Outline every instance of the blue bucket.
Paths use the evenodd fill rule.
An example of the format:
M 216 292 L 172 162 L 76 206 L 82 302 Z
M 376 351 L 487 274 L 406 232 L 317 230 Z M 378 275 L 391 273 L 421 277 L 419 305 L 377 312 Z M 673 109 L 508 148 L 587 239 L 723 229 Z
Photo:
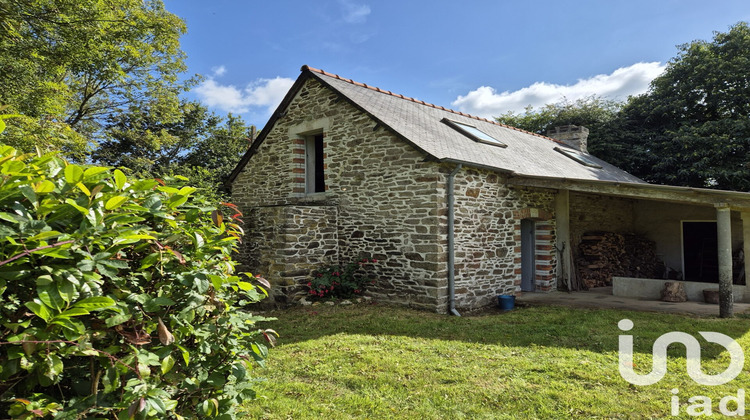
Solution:
M 514 309 L 515 303 L 515 296 L 513 295 L 498 295 L 498 303 L 501 310 L 510 310 Z

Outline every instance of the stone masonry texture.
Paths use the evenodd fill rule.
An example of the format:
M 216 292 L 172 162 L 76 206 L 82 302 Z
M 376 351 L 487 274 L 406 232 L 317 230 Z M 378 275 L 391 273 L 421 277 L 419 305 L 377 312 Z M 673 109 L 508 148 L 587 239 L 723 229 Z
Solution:
M 344 264 L 364 257 L 377 258 L 374 270 L 377 282 L 367 293 L 381 301 L 441 312 L 447 311 L 447 176 L 455 166 L 432 161 L 424 154 L 314 79 L 308 79 L 232 185 L 232 198 L 245 215 L 247 233 L 238 257 L 245 269 L 264 276 L 271 282 L 274 298 L 279 301 L 292 300 L 302 295 L 313 270 L 329 264 Z M 554 248 L 554 190 L 509 187 L 502 175 L 486 170 L 463 168 L 455 178 L 455 252 L 456 304 L 459 309 L 473 309 L 494 303 L 496 294 L 515 294 L 520 284 L 520 221 L 525 217 L 536 221 L 536 289 L 542 292 L 554 288 L 556 258 Z M 323 133 L 326 193 L 305 194 L 305 139 Z

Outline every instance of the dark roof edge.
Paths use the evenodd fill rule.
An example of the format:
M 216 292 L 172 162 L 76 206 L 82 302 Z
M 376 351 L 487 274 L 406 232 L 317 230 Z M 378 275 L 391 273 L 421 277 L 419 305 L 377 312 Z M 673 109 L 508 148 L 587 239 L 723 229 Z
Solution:
M 689 193 L 710 196 L 730 198 L 750 200 L 750 193 L 739 191 L 713 189 L 696 187 L 655 184 L 644 182 L 637 182 L 595 179 L 585 179 L 532 175 L 513 174 L 516 178 L 543 181 L 548 181 L 561 184 L 572 183 L 607 186 L 620 186 L 644 190 L 660 191 L 686 194 Z
M 511 176 L 520 176 L 516 172 L 509 170 L 499 168 L 485 165 L 478 164 L 473 162 L 464 161 L 455 159 L 445 158 L 447 159 L 440 159 L 437 161 L 441 163 L 460 164 L 466 167 L 470 167 L 478 169 L 482 169 Z

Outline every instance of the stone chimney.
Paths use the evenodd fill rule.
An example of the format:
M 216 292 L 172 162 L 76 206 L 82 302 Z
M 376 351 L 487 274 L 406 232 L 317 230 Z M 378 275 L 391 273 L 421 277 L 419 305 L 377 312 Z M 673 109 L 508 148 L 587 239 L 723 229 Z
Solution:
M 587 139 L 589 131 L 586 127 L 571 125 L 557 126 L 552 130 L 548 131 L 547 136 L 561 141 L 571 147 L 582 152 L 587 153 Z

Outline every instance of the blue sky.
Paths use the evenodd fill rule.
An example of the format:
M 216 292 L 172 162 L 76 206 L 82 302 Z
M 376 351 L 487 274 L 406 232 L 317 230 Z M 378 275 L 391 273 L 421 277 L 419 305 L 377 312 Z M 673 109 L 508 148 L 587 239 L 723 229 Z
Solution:
M 725 31 L 738 21 L 750 21 L 750 3 L 745 0 L 700 0 L 554 1 L 544 0 L 492 1 L 326 0 L 308 1 L 212 0 L 164 0 L 168 10 L 186 20 L 189 32 L 181 40 L 190 71 L 207 78 L 188 94 L 220 113 L 240 113 L 248 122 L 262 127 L 305 64 L 371 85 L 447 107 L 487 117 L 560 100 L 563 96 L 572 100 L 593 94 L 619 99 L 646 91 L 649 81 L 663 70 L 663 65 L 677 54 L 676 45 L 699 39 L 711 40 L 713 31 Z

